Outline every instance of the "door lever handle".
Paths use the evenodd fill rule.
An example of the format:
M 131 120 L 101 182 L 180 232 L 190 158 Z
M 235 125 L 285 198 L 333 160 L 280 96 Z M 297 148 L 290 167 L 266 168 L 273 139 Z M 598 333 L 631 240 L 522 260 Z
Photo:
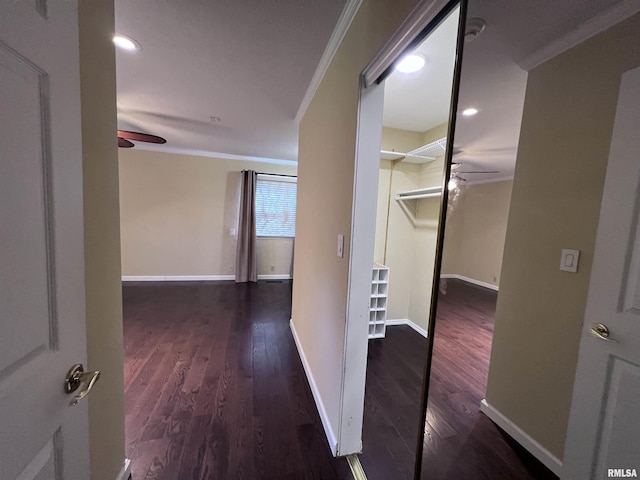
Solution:
M 100 371 L 98 370 L 89 372 L 85 372 L 82 364 L 74 364 L 67 374 L 64 385 L 65 393 L 70 394 L 76 391 L 82 384 L 86 384 L 85 388 L 72 399 L 69 404 L 71 406 L 77 405 L 79 401 L 86 397 L 90 392 L 95 384 L 100 379 Z
M 591 326 L 590 331 L 591 335 L 599 339 L 610 342 L 619 343 L 615 339 L 609 338 L 610 334 L 609 330 L 607 326 L 601 323 L 596 323 Z

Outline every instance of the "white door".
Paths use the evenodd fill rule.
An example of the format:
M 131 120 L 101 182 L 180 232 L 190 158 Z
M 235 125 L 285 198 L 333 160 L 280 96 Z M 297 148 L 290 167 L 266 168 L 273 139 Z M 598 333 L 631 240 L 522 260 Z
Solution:
M 85 480 L 89 479 L 87 400 L 74 407 L 68 406 L 71 398 L 63 389 L 66 373 L 72 365 L 86 361 L 83 242 L 82 171 L 77 9 L 75 0 L 0 0 L 0 475 L 0 479 Z
M 640 129 L 640 68 L 625 73 L 622 77 L 606 179 L 586 310 L 564 459 L 563 478 L 576 480 L 636 477 L 640 475 Z M 598 323 L 607 328 L 608 333 Z

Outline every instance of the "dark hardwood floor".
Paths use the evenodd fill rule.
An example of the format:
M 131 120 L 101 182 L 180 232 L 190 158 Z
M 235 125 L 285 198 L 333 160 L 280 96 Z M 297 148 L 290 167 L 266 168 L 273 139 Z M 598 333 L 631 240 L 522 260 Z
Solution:
M 133 460 L 133 480 L 320 479 L 352 479 L 346 460 L 332 458 L 290 330 L 290 283 L 260 282 L 256 285 L 221 282 L 196 282 L 173 284 L 127 284 L 123 287 L 125 347 L 125 391 L 127 456 Z M 430 404 L 425 439 L 423 479 L 433 480 L 498 479 L 553 479 L 557 478 L 479 412 L 480 399 L 484 398 L 496 297 L 495 293 L 457 281 L 450 281 L 447 295 L 441 297 L 434 354 Z M 418 427 L 420 391 L 426 340 L 407 326 L 388 327 L 386 339 L 369 341 L 362 462 L 369 480 L 399 480 L 412 478 Z
M 485 396 L 497 297 L 497 293 L 457 280 L 448 280 L 446 295 L 440 295 L 435 337 L 429 401 L 425 434 L 422 470 L 422 478 L 426 480 L 453 479 L 472 479 L 557 480 L 556 476 L 479 411 L 480 402 Z
M 449 280 L 446 295 L 440 295 L 436 329 L 422 468 L 422 480 L 530 479 L 551 480 L 557 477 L 491 422 L 480 410 L 480 402 L 485 396 L 497 293 L 456 280 Z M 359 457 L 369 480 L 412 479 L 418 429 L 419 402 L 427 340 L 407 326 L 392 326 L 387 328 L 387 338 L 370 341 L 367 374 L 363 436 L 363 454 Z
M 125 358 L 126 454 L 132 461 L 132 480 L 309 479 L 352 479 L 346 460 L 332 457 L 289 327 L 291 296 L 290 283 L 260 282 L 256 285 L 246 284 L 197 282 L 174 284 L 127 284 L 123 287 Z
M 365 392 L 365 409 L 363 429 L 363 451 L 359 459 L 369 480 L 384 479 L 404 480 L 413 478 L 419 417 L 419 411 L 424 362 L 426 354 L 426 339 L 407 326 L 387 326 L 386 338 L 369 340 L 367 372 Z

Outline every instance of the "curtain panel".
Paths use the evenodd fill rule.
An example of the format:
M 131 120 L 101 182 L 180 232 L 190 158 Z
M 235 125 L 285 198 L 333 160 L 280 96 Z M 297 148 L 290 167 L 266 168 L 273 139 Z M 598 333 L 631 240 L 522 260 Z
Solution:
M 237 241 L 235 277 L 236 283 L 257 282 L 256 234 L 256 212 L 255 208 L 257 173 L 252 170 L 246 170 L 241 172 L 241 191 Z

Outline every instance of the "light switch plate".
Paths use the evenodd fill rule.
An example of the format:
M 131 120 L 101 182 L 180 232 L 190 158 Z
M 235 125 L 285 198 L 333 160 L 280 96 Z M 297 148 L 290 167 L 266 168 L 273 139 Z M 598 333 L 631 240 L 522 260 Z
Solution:
M 560 266 L 560 270 L 575 273 L 577 272 L 578 265 L 580 252 L 579 250 L 566 249 L 562 249 Z
M 337 257 L 343 258 L 344 242 L 344 235 L 338 233 Z

